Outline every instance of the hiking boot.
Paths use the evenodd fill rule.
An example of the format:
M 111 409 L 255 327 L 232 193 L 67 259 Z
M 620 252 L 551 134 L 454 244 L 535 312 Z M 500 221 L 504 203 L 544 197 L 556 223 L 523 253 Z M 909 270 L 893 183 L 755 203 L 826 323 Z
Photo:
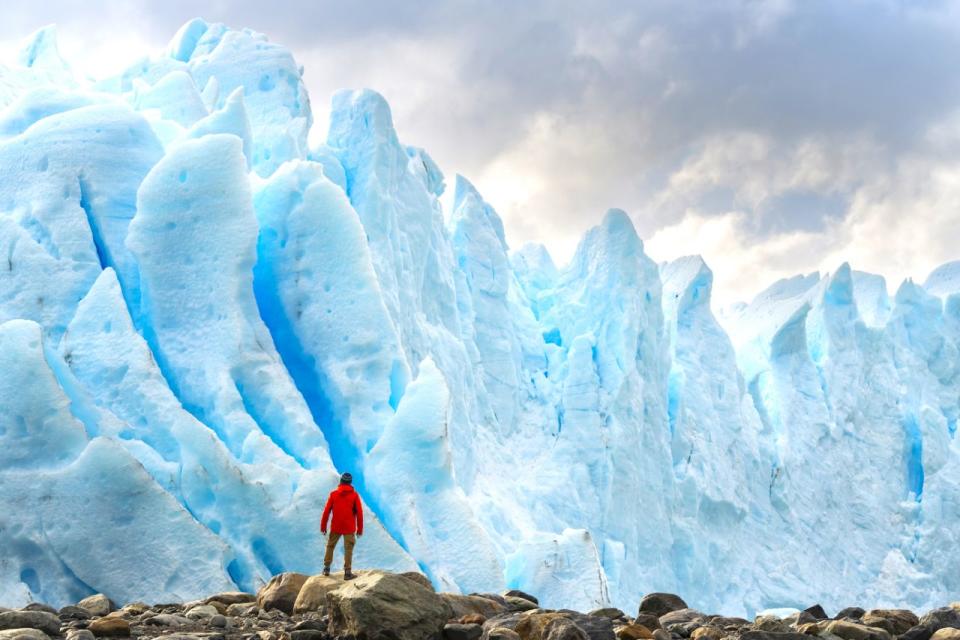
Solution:
M 347 568 L 344 572 L 344 579 L 345 581 L 352 580 L 357 577 L 348 569 Z
M 324 576 L 329 576 L 330 574 L 330 568 L 329 566 L 325 566 L 323 569 L 322 574 Z

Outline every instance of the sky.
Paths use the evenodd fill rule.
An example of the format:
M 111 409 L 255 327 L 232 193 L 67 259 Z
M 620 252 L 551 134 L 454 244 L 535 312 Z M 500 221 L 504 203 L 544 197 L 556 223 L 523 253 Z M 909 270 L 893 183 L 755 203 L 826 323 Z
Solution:
M 778 278 L 814 271 L 829 272 L 843 264 L 885 275 L 892 293 L 907 276 L 921 283 L 933 267 L 960 256 L 960 1 L 685 0 L 328 2 L 324 0 L 219 1 L 53 0 L 32 3 L 0 1 L 0 56 L 11 56 L 20 41 L 39 26 L 57 23 L 61 54 L 76 67 L 98 77 L 119 70 L 138 57 L 162 49 L 182 23 L 195 16 L 260 31 L 291 49 L 304 69 L 316 121 L 314 137 L 323 140 L 331 93 L 342 87 L 371 87 L 387 97 L 402 142 L 425 148 L 445 172 L 449 186 L 455 173 L 466 175 L 502 216 L 512 249 L 530 241 L 544 243 L 559 264 L 570 258 L 582 234 L 614 206 L 629 212 L 650 256 L 659 261 L 701 253 L 715 273 L 715 307 L 748 299 Z

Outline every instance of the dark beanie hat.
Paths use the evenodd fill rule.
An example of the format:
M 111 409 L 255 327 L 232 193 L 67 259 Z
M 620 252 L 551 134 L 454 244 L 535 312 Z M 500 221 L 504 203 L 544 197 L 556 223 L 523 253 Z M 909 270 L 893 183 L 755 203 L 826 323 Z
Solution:
M 340 483 L 343 484 L 352 484 L 352 479 L 353 481 L 352 475 L 348 472 L 346 472 L 341 475 L 340 479 Z

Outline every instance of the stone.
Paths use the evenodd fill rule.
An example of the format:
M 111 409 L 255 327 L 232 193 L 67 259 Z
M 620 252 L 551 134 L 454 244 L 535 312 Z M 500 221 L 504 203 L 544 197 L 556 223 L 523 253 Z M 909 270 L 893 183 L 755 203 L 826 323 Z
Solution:
M 906 632 L 899 637 L 899 640 L 930 640 L 934 632 L 929 627 L 922 625 L 917 625 Z
M 483 615 L 479 613 L 469 613 L 464 615 L 457 619 L 458 624 L 474 624 L 483 625 L 486 621 L 487 618 Z
M 913 612 L 903 609 L 876 609 L 866 612 L 861 619 L 861 623 L 873 627 L 882 628 L 892 635 L 901 635 L 913 627 L 919 625 L 919 619 Z
M 398 574 L 407 579 L 412 580 L 431 590 L 435 590 L 433 586 L 428 577 L 421 573 L 417 572 L 405 572 Z
M 61 626 L 61 621 L 57 616 L 43 611 L 9 611 L 0 614 L 0 630 L 21 629 L 27 628 L 36 629 L 52 636 L 59 635 Z
M 589 616 L 578 612 L 566 612 L 567 617 L 571 619 L 579 628 L 583 630 L 590 640 L 616 640 L 612 620 L 604 617 Z
M 615 634 L 618 640 L 652 640 L 654 637 L 653 632 L 643 625 L 633 623 L 615 628 Z
M 226 628 L 228 625 L 228 618 L 221 614 L 217 614 L 209 619 L 210 626 L 220 628 Z
M 846 640 L 890 640 L 890 634 L 884 630 L 857 623 L 844 620 L 834 620 L 828 624 L 825 630 L 826 632 L 837 636 Z
M 62 620 L 85 620 L 91 618 L 91 614 L 86 609 L 73 605 L 68 605 L 58 610 L 58 617 Z
M 214 607 L 210 605 L 195 605 L 186 612 L 185 617 L 191 620 L 208 620 L 221 613 Z
M 256 615 L 259 609 L 256 602 L 252 602 L 250 603 L 242 603 L 232 604 L 227 607 L 227 615 L 237 617 L 244 617 L 254 615 Z
M 564 618 L 559 618 L 548 625 L 541 640 L 587 640 L 588 637 L 585 631 L 577 624 L 571 620 Z
M 783 622 L 794 629 L 803 624 L 817 622 L 817 619 L 811 614 L 806 611 L 802 611 L 792 614 L 783 618 Z
M 793 630 L 785 621 L 774 615 L 763 615 L 757 616 L 752 626 L 754 630 L 781 633 L 791 633 Z
M 693 640 L 720 640 L 726 635 L 723 630 L 717 627 L 709 625 L 705 625 L 698 628 L 691 633 L 690 638 Z
M 539 606 L 539 601 L 536 597 L 529 594 L 520 590 L 514 589 L 503 592 L 503 597 L 508 598 L 514 597 L 523 599 L 533 603 Z
M 500 614 L 488 619 L 484 624 L 484 639 L 494 629 L 498 628 L 507 629 L 513 631 L 517 625 L 527 614 L 523 612 L 508 612 Z
M 185 617 L 179 615 L 166 613 L 162 613 L 143 621 L 147 625 L 169 627 L 178 627 L 191 624 L 191 620 Z
M 753 630 L 743 632 L 740 636 L 740 640 L 810 640 L 809 636 L 804 634 L 792 631 L 788 632 L 777 632 Z
M 525 598 L 517 596 L 505 596 L 505 601 L 506 599 L 508 609 L 512 611 L 530 611 L 538 608 L 539 605 Z
M 672 635 L 668 632 L 661 628 L 653 630 L 653 634 L 654 640 L 672 640 Z
M 243 592 L 222 592 L 209 597 L 204 600 L 204 604 L 211 604 L 214 602 L 219 602 L 228 606 L 235 604 L 244 604 L 256 602 L 257 596 L 254 594 Z
M 81 600 L 77 605 L 86 610 L 93 616 L 105 616 L 115 609 L 113 602 L 108 597 L 103 594 L 96 594 Z
M 479 640 L 483 633 L 482 626 L 478 624 L 469 624 L 451 623 L 445 625 L 443 629 L 443 638 L 446 640 Z
M 292 612 L 296 614 L 311 612 L 321 612 L 325 611 L 327 593 L 344 584 L 343 573 L 327 576 L 315 575 L 308 578 L 302 586 L 293 606 Z
M 948 627 L 943 627 L 931 635 L 931 640 L 960 640 L 960 629 Z
M 258 591 L 256 601 L 260 610 L 268 610 L 275 609 L 291 615 L 300 590 L 308 579 L 307 575 L 292 572 L 285 572 L 272 577 L 266 585 Z
M 40 630 L 32 628 L 15 628 L 0 631 L 0 640 L 50 640 L 49 636 Z
M 112 618 L 104 617 L 95 620 L 89 624 L 88 630 L 98 637 L 129 637 L 131 633 L 130 625 L 127 621 L 121 618 Z
M 484 640 L 520 640 L 520 636 L 513 630 L 505 627 L 492 627 L 489 631 L 485 630 L 484 633 Z
M 606 607 L 604 608 L 596 609 L 586 614 L 595 617 L 601 617 L 613 620 L 626 618 L 626 614 L 622 610 L 611 607 Z
M 645 595 L 640 602 L 639 609 L 639 613 L 650 613 L 660 617 L 672 612 L 688 609 L 688 606 L 684 600 L 678 596 L 673 594 L 656 592 Z
M 368 572 L 327 593 L 326 607 L 329 617 L 328 633 L 337 636 L 348 635 L 367 640 L 422 640 L 440 636 L 444 626 L 451 617 L 452 611 L 448 603 L 431 589 L 415 581 L 396 574 L 381 572 Z
M 95 640 L 95 636 L 92 632 L 87 629 L 70 629 L 66 634 L 66 640 Z
M 301 629 L 292 631 L 290 634 L 292 640 L 325 640 L 326 634 L 322 631 L 314 629 Z
M 667 626 L 665 625 L 682 624 L 701 620 L 705 617 L 701 612 L 689 608 L 685 608 L 670 612 L 659 617 L 659 622 L 662 628 Z
M 460 618 L 472 614 L 477 614 L 481 616 L 485 619 L 499 615 L 507 610 L 507 605 L 498 602 L 482 596 L 473 595 L 469 596 L 463 596 L 450 593 L 441 593 L 440 596 L 450 607 L 454 618 Z
M 865 610 L 859 607 L 848 607 L 839 611 L 835 617 L 835 619 L 847 619 L 859 621 L 866 612 Z
M 56 615 L 58 614 L 58 611 L 54 608 L 48 605 L 41 603 L 31 603 L 22 608 L 23 611 L 41 611 Z
M 802 634 L 807 635 L 811 635 L 816 636 L 821 634 L 822 628 L 819 622 L 815 622 L 808 623 L 802 624 L 797 627 L 797 631 Z
M 945 627 L 960 628 L 960 612 L 950 607 L 942 607 L 929 611 L 920 618 L 919 624 L 930 629 L 931 632 L 935 632 Z
M 750 621 L 743 618 L 736 617 L 716 616 L 712 616 L 706 619 L 710 625 L 726 629 L 738 629 L 751 625 Z
M 639 613 L 633 622 L 641 625 L 652 631 L 661 628 L 661 624 L 658 616 L 648 613 Z
M 812 606 L 807 608 L 802 612 L 809 614 L 816 620 L 824 620 L 829 618 L 826 612 L 820 604 L 816 604 Z

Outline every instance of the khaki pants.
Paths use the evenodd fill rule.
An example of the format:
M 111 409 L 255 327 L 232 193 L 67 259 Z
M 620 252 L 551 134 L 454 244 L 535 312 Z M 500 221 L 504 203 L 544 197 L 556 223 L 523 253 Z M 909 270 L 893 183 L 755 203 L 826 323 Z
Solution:
M 349 572 L 352 567 L 352 557 L 356 539 L 355 534 L 342 534 L 331 532 L 328 537 L 324 560 L 324 567 L 330 567 L 332 562 L 335 548 L 339 540 L 343 537 L 344 545 L 344 571 Z

